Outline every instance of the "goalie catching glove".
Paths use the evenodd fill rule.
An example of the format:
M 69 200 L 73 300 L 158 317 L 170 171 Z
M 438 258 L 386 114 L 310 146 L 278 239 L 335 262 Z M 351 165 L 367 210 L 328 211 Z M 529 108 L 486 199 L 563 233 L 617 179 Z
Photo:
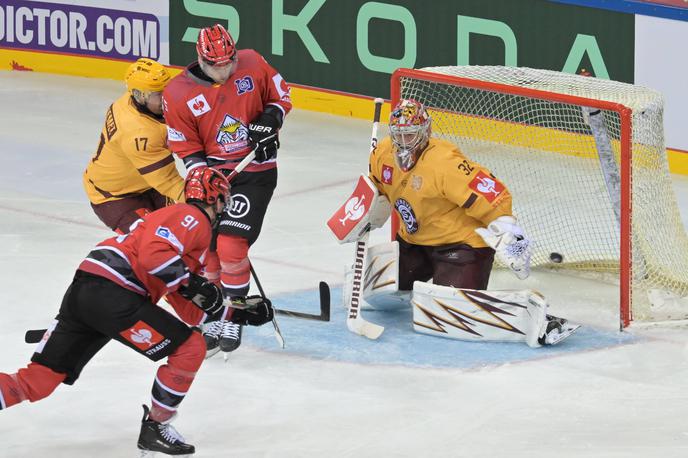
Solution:
M 488 245 L 495 250 L 497 258 L 504 264 L 511 269 L 518 278 L 522 280 L 528 278 L 530 271 L 530 260 L 532 252 L 531 242 L 525 235 L 522 229 L 517 225 L 516 220 L 513 216 L 500 216 L 493 221 L 485 228 L 479 228 L 475 229 L 476 233 L 481 236 Z
M 181 296 L 189 300 L 209 315 L 212 315 L 222 310 L 223 304 L 223 296 L 221 288 L 199 275 L 190 273 L 189 281 L 187 286 L 181 286 L 179 292 Z
M 280 145 L 278 137 L 278 131 L 281 125 L 281 111 L 270 106 L 256 119 L 248 125 L 249 135 L 249 140 L 255 151 L 255 161 L 262 162 L 274 158 Z

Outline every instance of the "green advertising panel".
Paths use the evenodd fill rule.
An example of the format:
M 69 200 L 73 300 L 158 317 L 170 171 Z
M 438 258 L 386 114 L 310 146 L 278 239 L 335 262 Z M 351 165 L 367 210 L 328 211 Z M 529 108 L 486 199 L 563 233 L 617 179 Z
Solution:
M 173 65 L 185 65 L 196 59 L 194 44 L 199 28 L 218 22 L 226 26 L 237 40 L 238 48 L 255 48 L 292 83 L 365 95 L 389 97 L 389 77 L 397 67 L 415 68 L 444 65 L 498 65 L 521 66 L 575 72 L 585 68 L 595 76 L 633 83 L 634 33 L 634 15 L 538 0 L 396 0 L 374 1 L 352 0 L 170 0 L 170 60 Z

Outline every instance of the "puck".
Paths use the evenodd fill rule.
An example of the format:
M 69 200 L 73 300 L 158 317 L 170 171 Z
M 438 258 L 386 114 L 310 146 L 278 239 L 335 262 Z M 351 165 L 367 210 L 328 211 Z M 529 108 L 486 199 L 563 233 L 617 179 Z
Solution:
M 563 257 L 561 254 L 556 252 L 552 252 L 549 256 L 551 261 L 555 263 L 560 263 L 563 261 Z

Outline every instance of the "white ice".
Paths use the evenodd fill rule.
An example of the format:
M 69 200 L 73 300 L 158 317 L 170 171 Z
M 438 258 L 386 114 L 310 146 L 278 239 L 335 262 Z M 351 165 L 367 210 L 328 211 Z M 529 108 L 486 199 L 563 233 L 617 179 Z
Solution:
M 253 346 L 250 338 L 225 364 L 219 356 L 205 362 L 174 424 L 197 449 L 197 457 L 655 457 L 688 457 L 688 335 L 685 328 L 661 328 L 633 331 L 640 337 L 629 344 L 498 365 L 487 364 L 468 369 L 445 369 L 351 363 Z M 22 342 L 25 329 L 45 327 L 55 314 L 77 264 L 95 243 L 111 235 L 94 216 L 82 189 L 81 174 L 96 147 L 106 107 L 124 90 L 118 82 L 19 72 L 1 72 L 0 87 L 0 371 L 11 372 L 27 364 L 33 349 Z M 279 184 L 260 239 L 251 254 L 264 286 L 274 295 L 314 289 L 320 279 L 340 286 L 342 267 L 352 256 L 351 246 L 338 246 L 323 223 L 350 192 L 357 175 L 366 170 L 370 122 L 295 110 L 283 128 Z M 147 403 L 156 365 L 113 342 L 91 361 L 74 387 L 60 386 L 52 396 L 34 404 L 25 403 L 0 412 L 0 457 L 134 457 L 142 403 Z M 551 301 L 554 312 L 614 333 L 616 288 L 593 280 L 574 280 L 559 274 L 537 272 L 524 284 L 542 290 Z M 673 178 L 683 210 L 688 210 L 688 179 Z M 496 272 L 491 286 L 504 288 L 517 285 L 509 273 Z M 372 241 L 387 239 L 380 230 Z

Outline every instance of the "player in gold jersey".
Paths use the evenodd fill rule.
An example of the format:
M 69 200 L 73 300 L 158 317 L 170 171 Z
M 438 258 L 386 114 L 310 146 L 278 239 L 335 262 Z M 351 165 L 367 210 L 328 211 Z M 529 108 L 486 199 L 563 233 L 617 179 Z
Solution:
M 507 187 L 486 168 L 466 157 L 455 144 L 431 136 L 431 118 L 422 104 L 414 100 L 403 100 L 392 109 L 389 125 L 390 136 L 382 140 L 371 153 L 368 176 L 358 183 L 369 181 L 372 194 L 353 203 L 361 203 L 359 213 L 370 211 L 369 215 L 354 214 L 352 206 L 346 218 L 358 220 L 358 226 L 379 227 L 384 219 L 377 216 L 376 193 L 386 197 L 402 221 L 395 242 L 369 247 L 366 257 L 363 279 L 359 280 L 363 301 L 371 305 L 374 299 L 386 306 L 385 301 L 407 298 L 413 307 L 414 330 L 427 334 L 463 340 L 496 341 L 522 341 L 533 347 L 556 344 L 570 336 L 579 326 L 548 314 L 548 305 L 541 293 L 531 290 L 487 290 L 495 256 L 519 278 L 526 279 L 530 272 L 531 243 L 512 214 L 512 197 Z M 355 274 L 345 284 L 345 304 L 353 298 Z M 394 271 L 391 278 L 382 278 Z
M 145 214 L 175 202 L 183 202 L 183 191 L 184 181 L 177 171 L 174 159 L 167 146 L 167 130 L 162 113 L 162 91 L 172 77 L 162 64 L 147 58 L 141 58 L 129 66 L 125 74 L 127 91 L 108 108 L 98 148 L 83 175 L 83 182 L 87 195 L 96 214 L 108 227 L 121 233 L 127 233 L 131 224 Z
M 415 280 L 426 281 L 433 277 L 435 284 L 474 289 L 486 289 L 495 255 L 495 251 L 480 231 L 491 223 L 514 235 L 514 246 L 524 253 L 523 258 L 511 260 L 512 268 L 518 276 L 524 278 L 528 276 L 529 262 L 528 242 L 512 214 L 512 197 L 507 187 L 482 166 L 470 160 L 453 143 L 430 137 L 431 120 L 423 105 L 413 100 L 402 100 L 392 111 L 390 119 L 390 136 L 381 141 L 370 156 L 370 176 L 381 194 L 385 195 L 403 221 L 396 236 L 399 243 L 399 289 L 411 290 Z

